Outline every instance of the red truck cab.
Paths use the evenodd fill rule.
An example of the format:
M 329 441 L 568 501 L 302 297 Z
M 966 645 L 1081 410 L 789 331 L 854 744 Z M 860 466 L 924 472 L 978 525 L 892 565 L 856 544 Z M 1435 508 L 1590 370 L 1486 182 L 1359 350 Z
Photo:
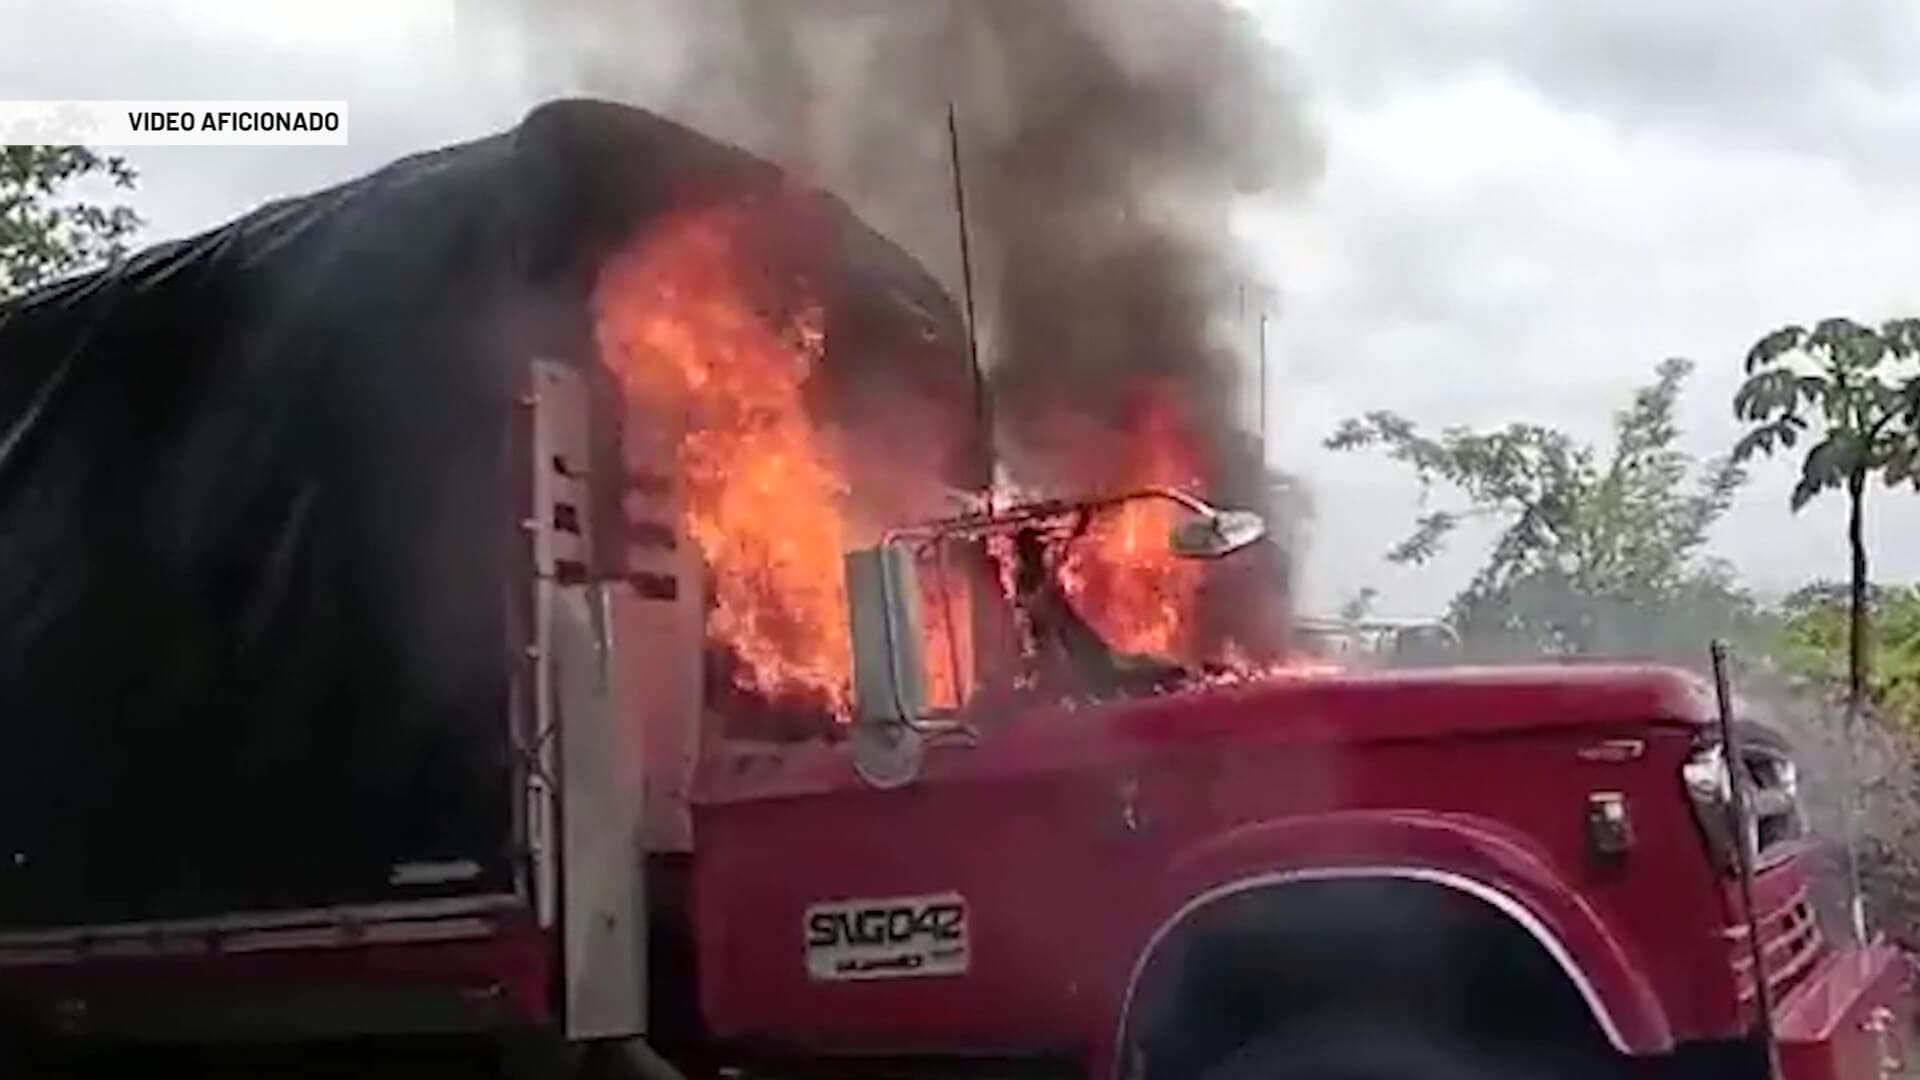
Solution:
M 658 563 L 611 584 L 555 571 L 586 560 L 585 384 L 551 364 L 534 368 L 531 506 L 533 712 L 514 738 L 520 868 L 510 889 L 429 900 L 164 922 L 0 932 L 0 999 L 40 1025 L 77 1035 L 220 1040 L 436 1032 L 549 1033 L 576 1044 L 617 1042 L 650 1075 L 1059 1075 L 1121 1080 L 1389 1077 L 1766 1076 L 1771 1056 L 1786 1080 L 1864 1080 L 1895 1075 L 1904 1060 L 1906 966 L 1888 945 L 1829 937 L 1816 918 L 1791 761 L 1783 742 L 1752 726 L 1731 774 L 1716 736 L 1714 698 L 1696 677 L 1667 668 L 1583 665 L 1330 674 L 1323 671 L 1225 675 L 1099 653 L 1081 626 L 1069 657 L 1100 669 L 1086 696 L 1033 687 L 927 707 L 909 547 L 1102 511 L 1106 502 L 1038 504 L 907 531 L 848 559 L 858 715 L 809 739 L 755 742 L 723 727 L 702 697 L 699 568 L 685 548 L 657 547 Z M 1214 556 L 1258 534 L 1257 524 L 1171 492 L 1195 514 L 1175 543 Z M 1737 774 L 1754 793 L 1745 826 L 1729 828 L 1726 799 Z M 1737 855 L 1743 842 L 1754 866 L 1749 913 Z M 460 868 L 411 866 L 424 879 Z
M 1816 921 L 1790 756 L 1757 728 L 1729 768 L 1704 686 L 1672 669 L 1594 666 L 1366 673 L 1216 671 L 1116 653 L 1032 564 L 984 599 L 1045 645 L 956 699 L 929 703 L 913 554 L 926 545 L 1015 540 L 1110 509 L 1116 500 L 1032 503 L 905 530 L 848 559 L 854 715 L 801 731 L 741 726 L 708 681 L 705 594 L 716 580 L 685 530 L 668 430 L 635 423 L 595 348 L 590 285 L 633 231 L 678 208 L 778 202 L 794 193 L 778 171 L 663 120 L 604 103 L 557 102 L 502 136 L 430 154 L 0 306 L 0 424 L 12 424 L 1 510 L 8 645 L 0 660 L 0 1059 L 13 1037 L 228 1043 L 457 1033 L 616 1051 L 649 1076 L 1074 1076 L 1111 1080 L 1711 1076 L 1873 1080 L 1901 1068 L 1905 966 L 1885 944 L 1832 937 Z M 863 370 L 914 374 L 915 395 L 950 404 L 965 392 L 960 315 L 925 270 L 825 198 L 808 204 L 847 265 L 825 279 Z M 1213 558 L 1258 537 L 1259 522 L 1162 490 L 1188 513 L 1171 546 Z M 627 552 L 606 551 L 607 522 L 626 513 Z M 1750 787 L 1753 813 L 1730 827 L 1730 793 Z M 922 437 L 913 412 L 886 436 Z
M 1061 1061 L 1077 1074 L 1106 1077 L 1766 1075 L 1770 1040 L 1785 1078 L 1891 1076 L 1903 1060 L 1906 964 L 1888 945 L 1831 939 L 1816 920 L 1793 766 L 1784 742 L 1749 723 L 1740 750 L 1754 808 L 1743 834 L 1753 865 L 1749 916 L 1722 794 L 1729 790 L 1710 688 L 1688 672 L 1648 666 L 1545 666 L 1270 676 L 1241 685 L 1207 683 L 1094 705 L 1039 702 L 998 715 L 920 723 L 884 708 L 862 719 L 914 744 L 907 753 L 880 736 L 788 747 L 723 746 L 702 763 L 693 792 L 693 914 L 703 1015 L 713 1037 L 750 1054 L 919 1062 L 963 1058 Z M 863 690 L 885 689 L 902 664 L 883 652 Z M 1765 991 L 1758 990 L 1749 927 L 1758 928 Z

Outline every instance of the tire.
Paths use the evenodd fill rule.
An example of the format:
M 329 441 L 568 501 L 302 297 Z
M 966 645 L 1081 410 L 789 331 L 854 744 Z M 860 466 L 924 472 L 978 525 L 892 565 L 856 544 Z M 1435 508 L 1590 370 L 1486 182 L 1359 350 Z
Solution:
M 1479 1050 L 1459 1040 L 1406 1025 L 1326 1026 L 1275 1032 L 1246 1043 L 1203 1074 L 1204 1080 L 1553 1080 L 1585 1074 L 1580 1069 L 1534 1061 L 1511 1060 Z
M 497 1045 L 497 1080 L 575 1080 L 583 1071 L 585 1055 L 580 1047 L 551 1032 L 537 1030 L 510 1033 L 500 1039 Z
M 550 1033 L 525 1033 L 500 1043 L 498 1080 L 645 1080 L 651 1074 L 636 1059 L 636 1051 L 620 1038 L 580 1043 L 570 1042 Z M 655 1051 L 646 1050 L 643 1043 L 639 1053 L 662 1062 Z

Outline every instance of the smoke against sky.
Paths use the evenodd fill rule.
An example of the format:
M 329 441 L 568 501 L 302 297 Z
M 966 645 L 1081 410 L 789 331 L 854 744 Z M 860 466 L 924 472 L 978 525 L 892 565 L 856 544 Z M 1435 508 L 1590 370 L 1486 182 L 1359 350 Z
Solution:
M 957 295 L 958 230 L 951 179 L 950 107 L 958 124 L 979 301 L 981 349 L 989 370 L 1000 463 L 1010 480 L 1031 489 L 1067 493 L 1198 482 L 1226 501 L 1276 508 L 1262 448 L 1242 431 L 1251 358 L 1226 335 L 1238 284 L 1250 277 L 1230 225 L 1236 204 L 1291 195 L 1313 181 L 1319 161 L 1286 60 L 1244 10 L 1213 0 L 978 0 L 905 4 L 850 0 L 771 4 L 742 0 L 668 0 L 643 7 L 651 41 L 672 40 L 677 60 L 636 66 L 618 44 L 639 34 L 642 7 L 600 0 L 565 0 L 549 19 L 502 24 L 536 70 L 573 70 L 578 87 L 596 95 L 661 102 L 668 113 L 779 160 L 806 180 L 836 193 L 940 269 Z M 1285 597 L 1285 565 L 1269 551 L 1263 580 L 1242 580 L 1236 594 Z M 1149 421 L 1169 445 L 1149 445 Z
M 1701 365 L 1682 417 L 1690 449 L 1722 453 L 1734 435 L 1726 403 L 1746 344 L 1779 321 L 1844 312 L 1875 319 L 1920 305 L 1907 239 L 1920 229 L 1920 190 L 1911 185 L 1912 148 L 1920 145 L 1920 70 L 1898 61 L 1920 45 L 1914 12 L 1899 0 L 1871 0 L 1839 12 L 1815 0 L 1769 4 L 1523 4 L 1483 0 L 1393 0 L 1378 9 L 1332 0 L 1251 0 L 1243 4 L 1290 63 L 1326 163 L 1321 176 L 1275 206 L 1236 221 L 1249 252 L 1284 298 L 1272 335 L 1273 458 L 1311 483 L 1315 510 L 1300 585 L 1310 608 L 1331 610 L 1363 584 L 1380 587 L 1385 612 L 1437 611 L 1468 576 L 1481 552 L 1464 541 L 1442 563 L 1415 571 L 1387 566 L 1380 555 L 1419 510 L 1419 489 L 1390 463 L 1321 453 L 1317 443 L 1340 417 L 1368 408 L 1394 408 L 1436 427 L 1536 419 L 1602 437 L 1610 409 L 1665 355 L 1689 356 Z M 590 92 L 657 109 L 793 164 L 801 106 L 765 112 L 767 88 L 718 80 L 681 99 L 671 92 L 700 55 L 665 31 L 702 0 L 407 0 L 277 0 L 270 19 L 244 0 L 0 0 L 9 34 L 0 44 L 0 93 L 15 98 L 352 98 L 354 145 L 336 149 L 146 149 L 132 155 L 145 174 L 137 202 L 158 241 L 212 226 L 272 197 L 315 190 L 414 151 L 503 130 L 545 97 Z M 895 109 L 922 139 L 875 135 L 849 148 L 893 171 L 890 203 L 849 193 L 855 209 L 954 284 L 958 279 L 941 105 L 927 115 Z M 1713 541 L 1756 586 L 1783 591 L 1814 575 L 1845 574 L 1844 538 L 1827 507 L 1786 515 L 1791 466 L 1763 467 Z M 849 58 L 816 87 L 829 103 L 856 96 L 866 65 L 909 61 L 871 46 L 888 12 L 922 4 L 839 3 L 859 28 L 825 43 Z M 1920 577 L 1920 498 L 1890 495 L 1869 510 L 1879 565 L 1891 580 Z M 982 105 L 963 104 L 970 154 L 981 154 Z M 824 153 L 812 168 L 823 183 L 839 165 Z
M 1118 416 L 1132 376 L 1175 378 L 1208 429 L 1224 431 L 1243 416 L 1244 358 L 1222 348 L 1214 318 L 1250 273 L 1234 245 L 1228 218 L 1237 200 L 1295 194 L 1317 175 L 1318 151 L 1302 121 L 1288 63 L 1244 10 L 1215 2 L 1066 0 L 904 4 L 857 0 L 770 4 L 739 0 L 661 0 L 643 5 L 597 0 L 558 0 L 532 19 L 521 4 L 500 4 L 495 25 L 523 54 L 522 70 L 550 80 L 565 71 L 572 90 L 644 102 L 771 157 L 846 198 L 881 229 L 924 257 L 958 292 L 957 237 L 949 169 L 947 106 L 957 108 L 975 244 L 985 350 L 1003 385 L 1009 437 L 1035 450 L 1043 427 L 1028 412 L 1056 413 L 1070 396 L 1079 411 Z

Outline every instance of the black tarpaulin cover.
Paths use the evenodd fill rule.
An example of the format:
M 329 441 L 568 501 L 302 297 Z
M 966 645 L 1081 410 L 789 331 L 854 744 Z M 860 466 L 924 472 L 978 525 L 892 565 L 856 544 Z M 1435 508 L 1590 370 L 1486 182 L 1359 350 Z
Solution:
M 0 307 L 0 927 L 71 925 L 383 900 L 420 893 L 389 881 L 398 862 L 472 860 L 483 872 L 457 889 L 510 889 L 516 872 L 509 717 L 524 707 L 525 553 L 514 529 L 527 467 L 512 408 L 527 357 L 537 352 L 591 363 L 588 289 L 603 255 L 663 208 L 781 185 L 772 167 L 640 111 L 594 102 L 559 102 L 498 137 L 405 160 L 361 180 L 270 206 L 205 235 L 146 251 L 115 270 L 65 282 Z M 918 266 L 825 198 L 843 295 L 829 316 L 865 336 L 864 349 L 957 347 L 951 304 Z M 939 394 L 965 391 L 964 369 L 919 366 Z M 881 294 L 912 298 L 910 316 L 870 300 Z M 843 334 L 828 363 L 858 366 Z

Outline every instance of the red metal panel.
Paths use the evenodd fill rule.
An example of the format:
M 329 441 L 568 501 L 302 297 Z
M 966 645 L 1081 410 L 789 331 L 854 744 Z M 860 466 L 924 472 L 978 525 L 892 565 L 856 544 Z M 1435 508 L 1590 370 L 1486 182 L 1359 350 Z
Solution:
M 978 1053 L 1109 1047 L 1139 956 L 1158 927 L 1195 896 L 1239 877 L 1304 867 L 1387 863 L 1459 875 L 1510 897 L 1568 951 L 1630 1050 L 1657 1051 L 1680 1040 L 1728 1037 L 1743 1030 L 1724 931 L 1729 917 L 1679 783 L 1679 769 L 1706 706 L 1687 677 L 1632 667 L 1302 679 L 1217 695 L 1185 694 L 1108 706 L 1040 709 L 993 721 L 977 746 L 936 746 L 914 786 L 874 793 L 856 780 L 844 748 L 818 744 L 712 757 L 697 781 L 695 894 L 705 1013 L 719 1033 L 829 1049 L 967 1048 Z M 802 917 L 808 904 L 854 897 L 903 897 L 961 891 L 970 907 L 972 966 L 966 977 L 821 984 L 807 978 Z M 1634 820 L 1635 844 L 1622 863 L 1593 859 L 1587 849 L 1586 800 L 1595 789 L 1621 793 Z M 1633 736 L 1646 752 L 1619 762 L 1579 754 L 1597 740 Z M 1370 831 L 1311 822 L 1328 816 L 1384 823 Z
M 42 1014 L 99 993 L 130 1002 L 145 994 L 159 998 L 190 994 L 198 988 L 227 992 L 251 990 L 267 996 L 289 989 L 327 988 L 339 996 L 363 987 L 373 999 L 407 988 L 455 994 L 471 1002 L 476 1011 L 511 1024 L 541 1024 L 552 1018 L 553 942 L 526 918 L 503 919 L 488 938 L 472 940 L 129 958 L 98 958 L 0 970 L 0 999 Z M 248 1031 L 249 1038 L 272 1038 L 272 1031 Z
M 1906 1040 L 1912 1013 L 1910 997 L 1911 972 L 1908 961 L 1885 941 L 1867 947 L 1837 952 L 1777 1007 L 1775 1025 L 1784 1080 L 1871 1080 L 1898 1075 L 1912 1056 Z
M 1666 1052 L 1675 1040 L 1662 1004 L 1640 959 L 1573 883 L 1564 878 L 1533 838 L 1492 820 L 1467 815 L 1406 811 L 1346 811 L 1255 824 L 1212 837 L 1176 860 L 1163 894 L 1173 897 L 1196 897 L 1242 882 L 1257 883 L 1267 877 L 1283 883 L 1293 873 L 1318 870 L 1323 876 L 1404 877 L 1471 892 L 1518 922 L 1548 950 L 1582 991 L 1602 1027 L 1621 1050 L 1641 1054 Z

